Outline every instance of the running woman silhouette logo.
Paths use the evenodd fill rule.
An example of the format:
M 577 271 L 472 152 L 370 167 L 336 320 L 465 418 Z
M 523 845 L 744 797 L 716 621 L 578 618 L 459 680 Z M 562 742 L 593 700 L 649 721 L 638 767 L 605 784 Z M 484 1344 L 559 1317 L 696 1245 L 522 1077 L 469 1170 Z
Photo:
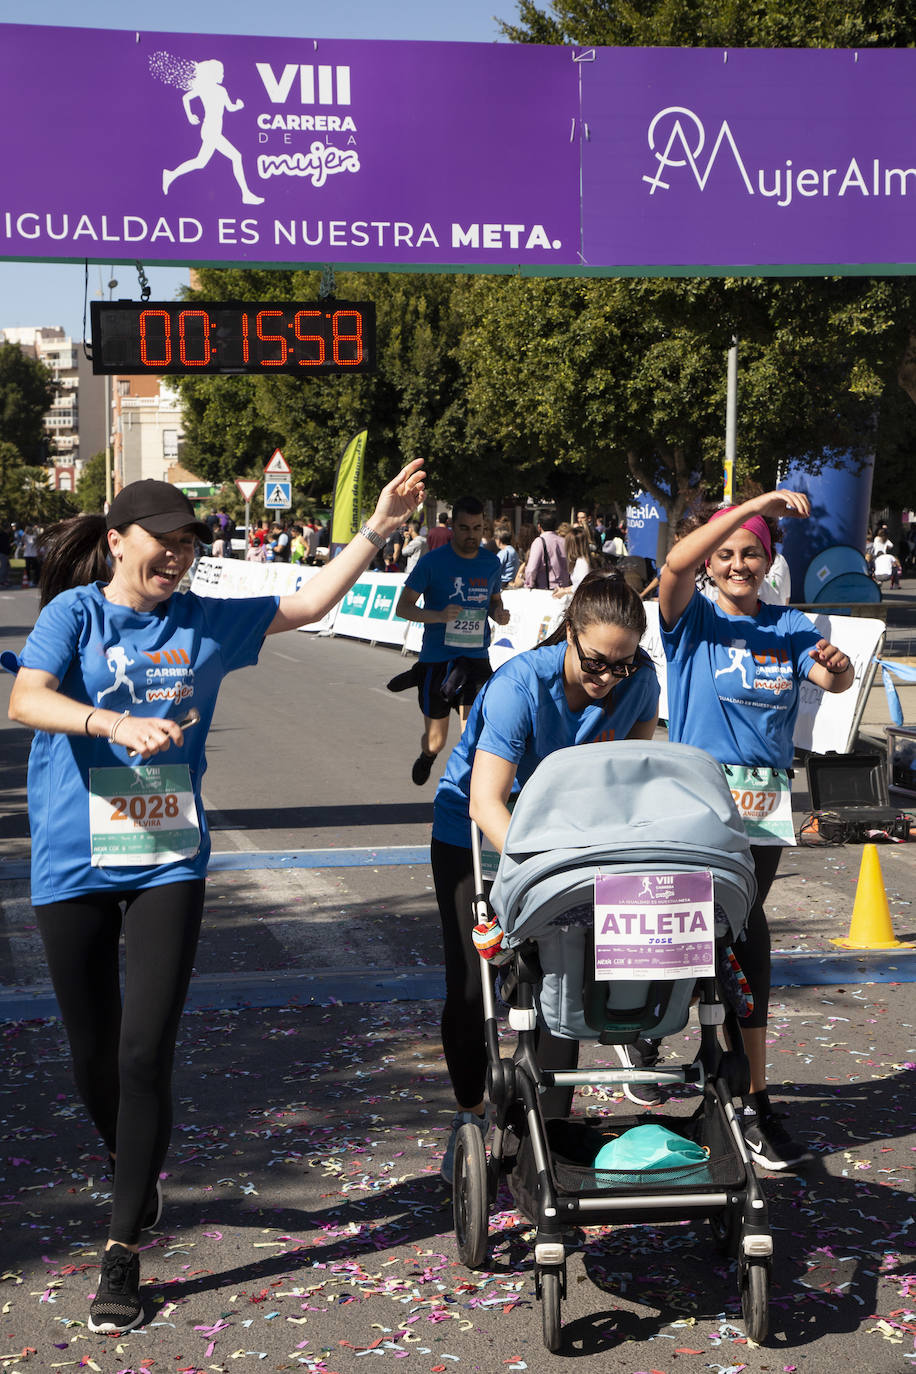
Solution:
M 164 169 L 162 175 L 162 191 L 166 196 L 174 181 L 187 173 L 205 168 L 217 151 L 229 160 L 244 203 L 250 205 L 264 204 L 264 199 L 251 191 L 246 181 L 241 152 L 232 144 L 223 132 L 224 114 L 240 111 L 245 103 L 240 99 L 233 101 L 223 84 L 224 70 L 222 62 L 212 59 L 198 62 L 177 58 L 166 52 L 158 51 L 149 58 L 150 72 L 159 80 L 184 91 L 183 104 L 189 123 L 201 126 L 201 144 L 199 153 L 172 170 Z M 194 100 L 199 100 L 203 111 L 203 120 L 192 108 Z
M 450 596 L 460 600 L 464 598 L 465 592 L 465 585 L 463 577 L 455 575 L 453 591 Z
M 115 692 L 122 686 L 126 686 L 129 690 L 131 702 L 135 704 L 142 704 L 142 699 L 136 695 L 133 684 L 127 673 L 127 668 L 133 664 L 134 660 L 128 658 L 124 648 L 116 645 L 111 647 L 106 654 L 106 664 L 115 677 L 112 684 L 97 695 L 98 704 L 108 695 Z
M 750 659 L 750 652 L 746 646 L 745 641 L 740 640 L 734 642 L 728 649 L 730 661 L 729 666 L 717 669 L 714 675 L 715 679 L 736 672 L 740 674 L 743 687 L 749 691 L 751 685 L 747 679 L 745 668 L 745 661 Z

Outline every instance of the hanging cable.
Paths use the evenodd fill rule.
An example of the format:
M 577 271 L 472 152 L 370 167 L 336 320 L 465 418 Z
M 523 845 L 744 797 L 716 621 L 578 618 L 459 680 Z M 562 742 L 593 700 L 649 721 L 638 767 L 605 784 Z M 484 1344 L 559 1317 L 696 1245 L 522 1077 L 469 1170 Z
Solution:
M 86 325 L 88 302 L 88 257 L 84 261 L 84 293 L 82 323 L 82 345 L 84 356 L 87 360 L 92 361 L 92 350 L 86 339 Z

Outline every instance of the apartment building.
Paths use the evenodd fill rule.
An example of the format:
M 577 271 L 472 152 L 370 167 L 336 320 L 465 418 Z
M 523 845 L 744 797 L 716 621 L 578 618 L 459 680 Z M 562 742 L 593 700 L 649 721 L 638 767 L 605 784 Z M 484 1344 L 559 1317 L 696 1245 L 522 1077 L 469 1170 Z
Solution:
M 169 471 L 178 463 L 183 436 L 179 396 L 164 379 L 146 375 L 112 377 L 112 420 L 114 487 L 115 491 L 130 482 L 146 478 L 169 480 Z

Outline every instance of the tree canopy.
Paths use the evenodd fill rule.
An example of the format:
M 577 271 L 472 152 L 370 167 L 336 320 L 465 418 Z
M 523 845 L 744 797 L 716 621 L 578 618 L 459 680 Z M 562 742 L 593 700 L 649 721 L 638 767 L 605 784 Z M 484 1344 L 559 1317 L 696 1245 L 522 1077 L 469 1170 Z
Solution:
M 51 406 L 56 390 L 53 375 L 47 367 L 30 356 L 15 344 L 5 343 L 0 346 L 0 442 L 12 445 L 23 463 L 38 464 L 48 455 L 48 437 L 44 428 L 44 415 Z
M 45 522 L 74 512 L 66 496 L 53 490 L 48 484 L 48 472 L 45 466 L 51 444 L 44 427 L 44 415 L 50 407 L 56 391 L 53 375 L 45 365 L 31 357 L 16 344 L 0 344 L 0 510 L 12 517 L 31 522 Z
M 782 0 L 663 0 L 555 0 L 549 7 L 536 5 L 532 0 L 518 0 L 518 22 L 500 22 L 501 31 L 513 42 L 612 46 L 759 47 L 790 48 L 838 47 L 908 47 L 916 43 L 916 4 L 908 0 L 867 3 L 862 0 L 797 0 L 790 6 Z

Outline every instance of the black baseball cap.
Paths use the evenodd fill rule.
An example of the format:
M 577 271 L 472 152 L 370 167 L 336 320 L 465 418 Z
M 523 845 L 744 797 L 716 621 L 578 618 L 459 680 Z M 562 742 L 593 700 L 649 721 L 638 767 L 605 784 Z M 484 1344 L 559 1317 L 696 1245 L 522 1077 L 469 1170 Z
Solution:
M 130 524 L 138 524 L 152 534 L 164 534 L 186 527 L 191 528 L 198 539 L 209 545 L 213 540 L 213 533 L 206 524 L 198 520 L 191 502 L 185 494 L 170 483 L 154 479 L 142 479 L 126 485 L 112 501 L 106 519 L 107 529 L 120 528 Z

